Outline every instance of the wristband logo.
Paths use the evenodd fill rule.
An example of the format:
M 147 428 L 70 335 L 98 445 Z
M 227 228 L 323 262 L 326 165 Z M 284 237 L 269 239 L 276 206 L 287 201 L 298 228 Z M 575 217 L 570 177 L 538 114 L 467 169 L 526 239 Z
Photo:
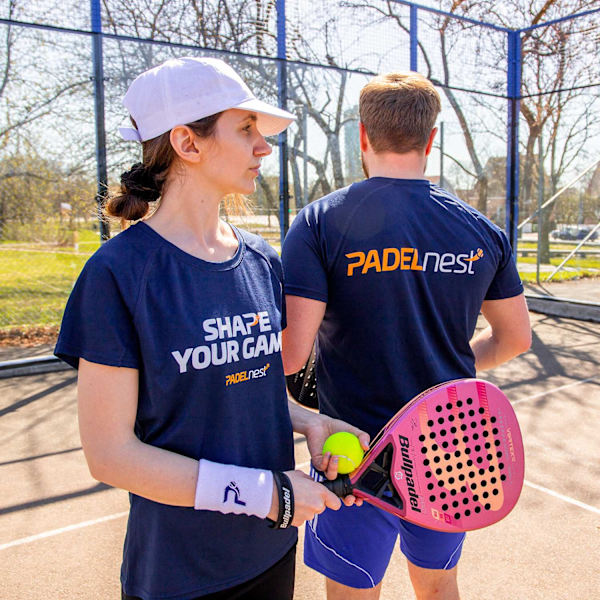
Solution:
M 372 270 L 378 273 L 399 270 L 404 270 L 474 275 L 474 263 L 483 258 L 484 252 L 482 248 L 466 253 L 440 253 L 429 251 L 424 253 L 421 261 L 418 248 L 408 247 L 396 248 L 390 247 L 382 250 L 372 249 L 365 252 L 359 251 L 349 253 L 345 255 L 349 261 L 347 265 L 347 276 L 363 275 Z
M 223 503 L 226 504 L 230 493 L 233 493 L 234 503 L 243 506 L 247 504 L 240 499 L 240 491 L 237 485 L 234 481 L 231 481 L 224 491 L 224 496 Z
M 291 490 L 286 486 L 282 486 L 282 496 L 284 504 L 284 511 L 280 528 L 286 528 L 289 526 L 292 515 L 292 511 L 291 504 L 292 500 Z
M 270 363 L 267 363 L 264 367 L 256 369 L 250 370 L 239 371 L 239 372 L 226 375 L 225 385 L 227 386 L 248 381 L 255 379 L 264 377 L 267 375 L 267 371 L 270 367 Z

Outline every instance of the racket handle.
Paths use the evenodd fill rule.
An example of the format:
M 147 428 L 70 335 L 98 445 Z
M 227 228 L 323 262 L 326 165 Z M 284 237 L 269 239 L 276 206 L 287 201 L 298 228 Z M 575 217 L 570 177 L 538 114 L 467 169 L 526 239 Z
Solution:
M 331 480 L 326 480 L 321 482 L 324 486 L 332 492 L 339 497 L 344 497 L 352 493 L 353 489 L 350 479 L 349 475 L 338 475 L 337 479 Z

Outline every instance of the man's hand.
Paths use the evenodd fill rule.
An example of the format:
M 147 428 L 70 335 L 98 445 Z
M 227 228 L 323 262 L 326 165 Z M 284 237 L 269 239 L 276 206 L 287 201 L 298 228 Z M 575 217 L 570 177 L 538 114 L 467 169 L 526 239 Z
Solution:
M 368 450 L 370 438 L 369 434 L 343 421 L 326 416 L 304 408 L 295 402 L 289 401 L 288 405 L 293 428 L 297 432 L 305 435 L 312 462 L 316 469 L 325 473 L 327 479 L 334 480 L 338 474 L 338 463 L 336 458 L 332 457 L 330 453 L 323 454 L 322 451 L 325 440 L 331 435 L 338 432 L 348 432 L 357 436 L 364 450 Z M 354 504 L 361 505 L 363 501 L 351 495 L 342 499 L 345 505 L 350 506 Z
M 317 470 L 322 471 L 329 480 L 335 479 L 338 474 L 338 460 L 337 456 L 333 456 L 328 452 L 323 454 L 322 450 L 326 439 L 331 435 L 338 432 L 348 432 L 358 436 L 362 449 L 367 450 L 369 446 L 369 435 L 365 432 L 343 421 L 323 415 L 315 415 L 315 419 L 308 426 L 305 432 L 308 447 L 313 465 Z M 362 505 L 362 500 L 351 495 L 342 499 L 345 505 L 350 506 L 354 504 L 358 505 Z

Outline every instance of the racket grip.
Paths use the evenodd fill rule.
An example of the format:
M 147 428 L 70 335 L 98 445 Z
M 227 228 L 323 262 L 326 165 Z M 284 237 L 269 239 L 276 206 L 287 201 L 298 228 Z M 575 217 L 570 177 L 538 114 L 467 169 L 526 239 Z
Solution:
M 350 479 L 349 475 L 339 475 L 336 479 L 332 480 L 326 480 L 321 482 L 324 486 L 332 492 L 339 497 L 344 497 L 352 493 L 353 489 Z

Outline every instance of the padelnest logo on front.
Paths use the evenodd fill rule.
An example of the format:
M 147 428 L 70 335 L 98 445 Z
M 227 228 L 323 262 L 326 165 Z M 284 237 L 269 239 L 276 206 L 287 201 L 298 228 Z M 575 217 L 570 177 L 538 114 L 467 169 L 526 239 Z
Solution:
M 403 270 L 473 275 L 475 272 L 474 263 L 484 257 L 484 253 L 482 247 L 468 253 L 441 253 L 429 251 L 421 254 L 417 248 L 407 247 L 393 248 L 373 249 L 366 251 L 351 252 L 345 255 L 348 260 L 347 269 L 347 277 L 366 274 L 370 271 L 380 273 Z
M 267 371 L 270 367 L 270 363 L 267 363 L 264 367 L 256 369 L 246 370 L 226 375 L 226 379 L 225 384 L 227 388 L 227 386 L 245 382 L 255 379 L 261 378 L 267 376 Z

